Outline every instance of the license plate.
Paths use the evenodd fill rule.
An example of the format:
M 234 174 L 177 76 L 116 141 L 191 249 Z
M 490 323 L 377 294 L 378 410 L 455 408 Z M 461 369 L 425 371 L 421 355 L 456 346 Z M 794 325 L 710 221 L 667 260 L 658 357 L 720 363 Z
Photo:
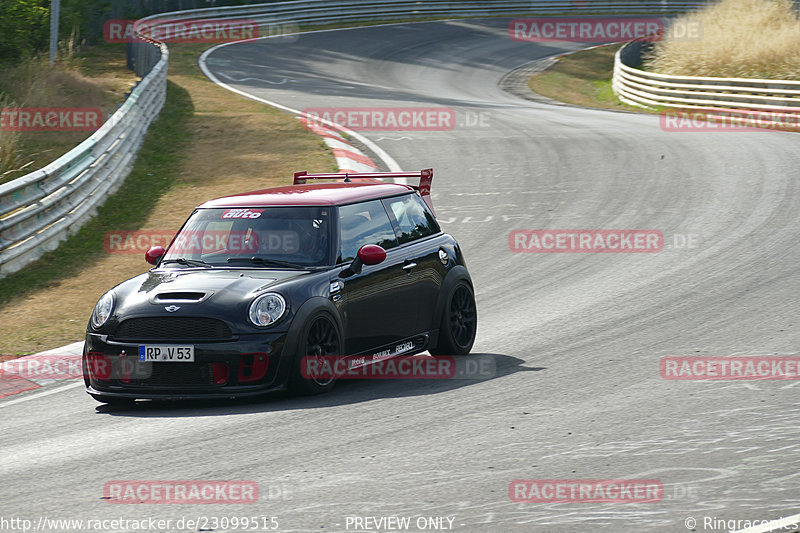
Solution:
M 138 360 L 142 362 L 194 362 L 194 345 L 187 346 L 167 345 L 139 345 L 139 355 Z

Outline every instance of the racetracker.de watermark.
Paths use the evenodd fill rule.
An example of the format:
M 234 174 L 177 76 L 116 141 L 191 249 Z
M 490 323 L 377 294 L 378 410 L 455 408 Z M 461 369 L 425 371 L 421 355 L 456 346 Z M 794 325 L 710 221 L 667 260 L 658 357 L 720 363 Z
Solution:
M 168 247 L 175 235 L 174 230 L 138 230 L 134 231 L 110 231 L 105 233 L 103 243 L 104 249 L 107 253 L 114 254 L 137 254 L 146 252 L 150 248 L 156 246 Z M 203 246 L 202 238 L 196 244 L 201 250 Z
M 510 483 L 508 489 L 509 498 L 514 502 L 521 503 L 649 503 L 660 502 L 664 495 L 664 488 L 662 482 L 657 480 L 608 479 L 590 480 L 553 479 L 543 479 L 539 480 L 515 480 Z
M 658 230 L 631 229 L 625 230 L 547 229 L 536 229 L 530 230 L 520 229 L 509 232 L 508 242 L 511 251 L 517 253 L 653 253 L 660 252 L 664 246 L 664 238 L 662 232 Z
M 264 234 L 251 230 L 237 230 L 233 231 L 213 230 L 200 231 L 186 230 L 175 236 L 168 230 L 139 230 L 135 231 L 111 231 L 104 235 L 104 249 L 109 254 L 140 254 L 155 246 L 169 247 L 172 254 L 194 254 L 227 253 L 237 254 L 263 252 L 286 254 L 297 253 L 301 247 L 302 236 L 299 232 L 291 230 L 274 230 Z
M 445 107 L 359 107 L 344 108 L 332 107 L 330 108 L 309 108 L 303 109 L 303 122 L 310 126 L 318 126 L 328 122 L 332 122 L 349 129 L 360 131 L 449 131 L 456 127 L 456 114 L 453 109 Z
M 9 356 L 0 356 L 0 380 L 16 377 L 32 380 L 50 380 L 75 379 L 83 377 L 81 355 L 41 355 L 39 356 L 25 356 L 21 357 Z
M 77 379 L 84 379 L 84 370 L 81 355 L 72 354 L 56 355 L 17 356 L 5 355 L 0 356 L 0 399 L 38 388 L 43 381 Z M 152 365 L 139 364 L 130 358 L 121 355 L 113 358 L 99 353 L 89 352 L 87 356 L 86 370 L 96 379 L 107 380 L 121 380 L 128 383 L 133 379 L 148 379 L 152 374 Z
M 678 356 L 676 357 L 663 357 L 660 361 L 660 373 L 662 378 L 668 380 L 800 380 L 800 356 L 718 356 L 714 357 L 700 356 Z
M 255 481 L 180 480 L 175 481 L 155 480 L 114 480 L 106 482 L 103 488 L 103 497 L 108 503 L 117 504 L 248 504 L 257 503 L 259 496 L 259 487 Z
M 659 123 L 662 130 L 669 132 L 745 132 L 772 130 L 800 131 L 800 112 L 793 110 L 782 111 L 731 109 L 672 109 L 659 112 Z
M 520 42 L 551 42 L 555 41 L 588 42 L 624 41 L 638 39 L 643 39 L 655 41 L 661 39 L 665 29 L 663 21 L 658 18 L 598 18 L 576 17 L 535 17 L 533 18 L 514 18 L 509 23 L 508 32 L 511 39 Z
M 0 110 L 0 131 L 96 131 L 103 123 L 103 115 L 101 110 L 97 108 L 71 108 L 49 107 L 5 107 Z
M 467 357 L 410 355 L 392 356 L 386 352 L 369 356 L 306 356 L 301 359 L 301 375 L 307 379 L 477 379 L 488 379 L 496 376 L 496 364 L 494 357 L 486 355 L 475 355 Z
M 136 33 L 160 42 L 175 43 L 220 43 L 267 37 L 278 38 L 282 41 L 287 40 L 296 40 L 299 26 L 291 22 L 259 25 L 258 21 L 247 19 L 150 20 L 112 19 L 104 23 L 104 39 L 110 43 L 122 43 L 141 42 L 142 40 Z
M 20 384 L 24 381 L 31 382 L 50 380 L 83 379 L 84 371 L 81 355 L 74 354 L 41 355 L 17 357 L 13 356 L 0 356 L 0 383 L 6 384 L 11 383 Z M 88 352 L 86 359 L 86 370 L 95 378 L 105 380 L 117 379 L 127 381 L 134 379 L 146 379 L 152 375 L 152 365 L 138 364 L 133 357 L 127 357 L 123 349 L 119 356 L 112 357 L 96 352 Z
M 156 533 L 166 531 L 274 531 L 280 528 L 279 517 L 254 515 L 194 515 L 166 519 L 149 516 L 138 516 L 134 518 L 56 518 L 41 515 L 36 519 L 0 515 L 0 531 L 19 531 L 23 533 L 53 531 L 64 532 L 73 531 L 84 533 L 95 531 L 102 533 L 113 531 L 151 531 Z

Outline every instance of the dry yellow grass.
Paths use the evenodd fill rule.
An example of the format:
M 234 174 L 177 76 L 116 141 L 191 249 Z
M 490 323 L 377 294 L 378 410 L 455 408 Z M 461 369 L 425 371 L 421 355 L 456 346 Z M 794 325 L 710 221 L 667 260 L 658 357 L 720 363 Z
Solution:
M 0 81 L 0 106 L 7 107 L 99 108 L 107 118 L 124 99 L 124 93 L 132 87 L 138 78 L 125 67 L 124 49 L 119 46 L 106 45 L 93 48 L 81 55 L 63 58 L 51 68 L 46 57 L 35 57 L 13 65 L 3 65 L 3 77 Z M 46 165 L 77 145 L 93 132 L 69 132 L 39 131 L 25 132 L 1 131 L 0 136 L 0 183 L 14 179 Z
M 172 45 L 169 80 L 188 91 L 195 111 L 189 123 L 191 138 L 188 148 L 181 153 L 182 163 L 176 175 L 170 177 L 173 185 L 167 193 L 152 200 L 157 203 L 141 229 L 175 232 L 197 204 L 216 197 L 289 183 L 295 170 L 306 169 L 313 172 L 335 171 L 335 161 L 321 138 L 309 132 L 292 116 L 230 92 L 213 84 L 202 75 L 196 63 L 201 47 L 193 45 Z M 29 353 L 53 348 L 83 339 L 88 318 L 99 296 L 114 285 L 149 268 L 142 255 L 105 255 L 91 260 L 77 275 L 58 280 L 51 286 L 25 295 L 0 307 L 0 354 Z M 129 227 L 108 227 L 109 231 L 138 229 Z
M 686 27 L 698 23 L 701 35 L 699 39 L 679 38 L 669 32 L 662 41 L 658 42 L 649 58 L 644 63 L 648 70 L 675 75 L 785 79 L 800 79 L 800 20 L 793 11 L 791 0 L 723 0 L 718 3 L 679 18 L 673 28 Z
M 20 144 L 21 140 L 21 136 L 20 132 L 12 131 L 5 131 L 0 128 L 0 183 L 9 180 L 12 174 L 21 173 L 23 165 L 22 160 L 22 152 Z M 5 95 L 0 94 L 0 109 L 17 105 Z

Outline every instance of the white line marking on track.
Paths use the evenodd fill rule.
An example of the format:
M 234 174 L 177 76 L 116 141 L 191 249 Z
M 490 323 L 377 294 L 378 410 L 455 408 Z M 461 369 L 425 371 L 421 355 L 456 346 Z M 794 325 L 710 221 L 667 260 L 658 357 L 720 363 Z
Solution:
M 33 356 L 25 356 L 28 357 L 44 356 L 53 355 L 81 355 L 83 351 L 84 341 L 78 341 L 58 348 L 38 353 Z
M 23 396 L 23 397 L 14 399 L 9 401 L 0 401 L 0 408 L 1 408 L 35 399 L 64 391 L 84 385 L 83 381 L 78 381 L 80 382 L 70 383 L 70 384 Z
M 238 80 L 224 73 L 220 73 L 220 75 L 226 78 L 231 81 L 237 82 L 250 81 L 259 81 L 267 83 L 274 85 L 281 85 L 286 83 L 289 81 L 288 78 L 284 78 L 280 81 L 277 82 L 260 78 L 249 77 L 238 79 Z
M 393 137 L 387 137 L 383 136 L 376 139 L 376 143 L 377 141 L 386 140 L 413 140 L 413 137 L 407 136 L 403 136 L 395 138 Z
M 221 87 L 246 97 L 289 112 L 300 117 L 312 118 L 309 115 L 299 110 L 265 99 L 256 96 L 235 88 L 221 81 L 211 72 L 206 63 L 208 56 L 214 51 L 222 47 L 243 42 L 249 42 L 257 40 L 273 38 L 273 36 L 266 36 L 255 39 L 250 39 L 219 44 L 203 52 L 198 61 L 200 67 L 204 74 L 214 83 Z M 375 143 L 362 135 L 339 124 L 328 120 L 317 117 L 312 117 L 315 121 L 323 123 L 347 134 L 357 139 L 375 153 L 384 163 L 389 170 L 393 172 L 399 172 L 403 170 L 396 161 L 387 153 Z M 297 34 L 311 33 L 315 33 L 323 31 L 335 31 L 340 29 L 334 30 L 322 30 L 303 32 Z

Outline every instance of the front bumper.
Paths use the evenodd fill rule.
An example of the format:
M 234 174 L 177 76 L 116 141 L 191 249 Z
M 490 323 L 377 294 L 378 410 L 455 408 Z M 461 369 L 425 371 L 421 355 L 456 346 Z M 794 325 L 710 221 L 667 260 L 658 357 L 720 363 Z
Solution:
M 283 356 L 287 332 L 255 335 L 242 335 L 237 340 L 199 343 L 175 342 L 119 342 L 99 334 L 87 333 L 84 357 L 84 377 L 87 392 L 97 399 L 161 399 L 165 400 L 227 398 L 253 396 L 286 389 L 292 358 Z M 195 362 L 140 362 L 138 358 L 139 344 L 180 345 L 194 344 Z M 266 359 L 266 369 L 258 367 Z

